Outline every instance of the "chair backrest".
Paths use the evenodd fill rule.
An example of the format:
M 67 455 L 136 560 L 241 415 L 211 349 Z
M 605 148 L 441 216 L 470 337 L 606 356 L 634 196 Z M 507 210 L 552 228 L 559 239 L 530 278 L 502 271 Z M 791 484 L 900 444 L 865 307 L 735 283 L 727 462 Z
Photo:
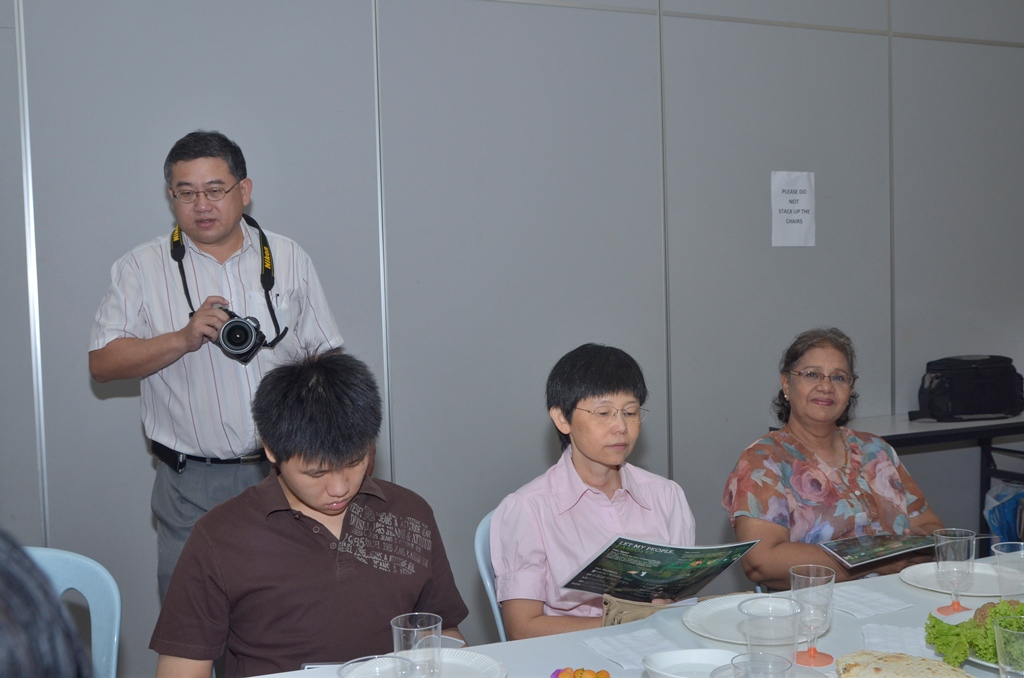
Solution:
M 475 534 L 474 547 L 478 567 L 497 627 L 500 640 L 504 643 L 507 639 L 500 607 L 496 597 L 495 584 L 495 576 L 491 559 L 490 546 L 490 522 L 493 514 L 493 510 L 480 521 Z
M 25 547 L 28 554 L 52 581 L 58 597 L 71 588 L 77 591 L 87 600 L 90 615 L 91 631 L 91 656 L 95 678 L 115 678 L 121 616 L 121 601 L 118 586 L 109 571 L 97 562 L 83 555 L 63 550 L 39 547 Z

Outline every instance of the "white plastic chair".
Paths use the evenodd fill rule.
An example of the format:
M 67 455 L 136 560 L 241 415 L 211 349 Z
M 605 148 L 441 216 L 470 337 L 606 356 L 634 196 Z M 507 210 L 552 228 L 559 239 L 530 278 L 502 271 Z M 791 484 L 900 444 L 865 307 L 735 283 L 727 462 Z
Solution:
M 95 678 L 116 678 L 117 657 L 121 616 L 121 600 L 117 583 L 107 569 L 97 562 L 83 555 L 58 549 L 39 547 L 25 547 L 26 552 L 46 574 L 53 584 L 58 596 L 70 589 L 78 591 L 87 601 L 90 615 L 91 631 L 91 656 Z
M 500 605 L 496 599 L 495 578 L 490 552 L 490 522 L 494 511 L 490 511 L 480 522 L 475 533 L 474 547 L 477 564 L 491 608 L 501 643 L 507 641 Z

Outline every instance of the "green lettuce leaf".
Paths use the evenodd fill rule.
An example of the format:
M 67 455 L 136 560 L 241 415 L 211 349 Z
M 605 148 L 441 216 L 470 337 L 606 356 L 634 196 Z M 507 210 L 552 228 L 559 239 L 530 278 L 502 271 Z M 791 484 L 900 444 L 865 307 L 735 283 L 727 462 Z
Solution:
M 1024 631 L 1024 610 L 1017 601 L 1001 601 L 991 608 L 984 624 L 977 624 L 973 618 L 952 626 L 929 613 L 925 626 L 927 643 L 933 645 L 937 653 L 942 655 L 945 662 L 954 666 L 961 666 L 971 652 L 979 659 L 992 663 L 997 663 L 997 654 L 993 624 L 995 620 L 1010 617 L 1018 617 L 1007 626 Z
M 957 667 L 961 666 L 968 657 L 970 650 L 969 641 L 960 625 L 952 625 L 944 622 L 930 613 L 925 625 L 926 637 L 926 642 L 934 646 L 937 653 L 943 656 L 943 660 L 950 665 Z M 973 619 L 968 621 L 974 626 Z
M 983 627 L 970 620 L 973 627 L 968 633 L 968 640 L 976 656 L 986 662 L 997 663 L 997 655 L 993 625 L 995 620 L 1008 617 L 1019 617 L 1023 611 L 1018 604 L 1012 604 L 1008 601 L 1001 601 L 990 610 Z M 968 623 L 964 622 L 961 626 Z

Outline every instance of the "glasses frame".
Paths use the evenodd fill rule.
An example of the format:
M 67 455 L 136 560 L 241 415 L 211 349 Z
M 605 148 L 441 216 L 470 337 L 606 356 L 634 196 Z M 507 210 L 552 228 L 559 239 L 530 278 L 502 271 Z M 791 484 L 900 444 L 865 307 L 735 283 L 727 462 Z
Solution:
M 853 388 L 858 377 L 844 373 L 825 374 L 817 370 L 786 370 L 789 374 L 797 376 L 811 383 L 820 385 L 824 383 L 826 379 L 835 387 Z M 819 374 L 821 379 L 814 379 L 808 374 Z M 845 381 L 838 382 L 833 378 L 842 376 Z
M 214 187 L 204 190 L 198 191 L 194 191 L 191 189 L 184 189 L 181 191 L 173 193 L 174 199 L 182 204 L 193 204 L 197 202 L 200 194 L 204 194 L 209 201 L 218 202 L 222 200 L 236 187 L 240 184 L 241 179 L 224 191 L 224 193 L 220 198 L 215 198 L 209 195 L 209 190 L 219 190 L 221 187 Z M 184 192 L 189 190 L 195 194 L 194 199 L 190 201 L 183 200 L 179 197 L 181 192 Z
M 614 421 L 617 416 L 622 418 L 623 422 L 628 422 L 624 414 L 624 410 L 627 408 L 613 408 L 609 406 L 613 411 L 608 421 L 609 426 Z M 638 407 L 639 423 L 644 421 L 649 414 L 649 410 L 643 407 Z M 583 411 L 591 414 L 595 416 L 599 416 L 596 411 L 576 406 L 574 409 Z

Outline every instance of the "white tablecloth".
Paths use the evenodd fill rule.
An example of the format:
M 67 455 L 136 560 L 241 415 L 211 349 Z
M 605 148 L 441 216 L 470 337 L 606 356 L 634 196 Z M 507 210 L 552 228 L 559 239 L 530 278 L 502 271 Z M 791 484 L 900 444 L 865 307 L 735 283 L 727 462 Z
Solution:
M 684 625 L 682 619 L 688 608 L 670 608 L 642 621 L 624 625 L 527 640 L 476 646 L 466 648 L 498 659 L 506 666 L 509 678 L 548 678 L 555 669 L 564 667 L 608 669 L 613 678 L 647 678 L 644 669 L 623 669 L 591 649 L 584 641 L 600 635 L 615 636 L 646 628 L 654 629 L 681 648 L 720 648 L 740 652 L 745 651 L 744 646 L 712 640 L 694 634 Z M 857 587 L 867 591 L 874 591 L 911 604 L 908 608 L 861 618 L 835 610 L 830 628 L 819 640 L 818 648 L 837 657 L 864 648 L 862 629 L 866 624 L 874 624 L 922 628 L 929 612 L 949 602 L 949 595 L 908 586 L 896 574 L 835 585 L 844 588 Z M 275 674 L 276 678 L 335 678 L 336 670 L 325 668 L 315 670 Z M 966 672 L 977 677 L 999 675 L 997 670 L 967 662 L 963 665 Z M 999 598 L 965 597 L 961 601 L 971 608 Z M 833 670 L 834 666 L 822 669 L 822 673 Z

